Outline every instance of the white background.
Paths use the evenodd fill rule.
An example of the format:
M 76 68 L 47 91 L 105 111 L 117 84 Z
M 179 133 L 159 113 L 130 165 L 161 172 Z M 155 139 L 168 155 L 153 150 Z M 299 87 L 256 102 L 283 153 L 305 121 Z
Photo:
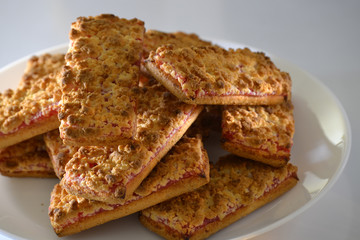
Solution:
M 70 24 L 79 16 L 97 15 L 101 13 L 112 13 L 121 17 L 130 18 L 136 17 L 144 21 L 147 29 L 156 29 L 164 31 L 177 31 L 194 32 L 203 37 L 215 39 L 224 39 L 265 50 L 291 62 L 319 79 L 338 97 L 350 119 L 352 131 L 352 149 L 348 163 L 343 173 L 331 190 L 312 207 L 289 222 L 254 239 L 258 240 L 269 239 L 360 239 L 360 178 L 358 174 L 360 167 L 360 127 L 359 93 L 360 83 L 360 1 L 356 0 L 334 1 L 312 1 L 308 0 L 298 1 L 263 0 L 259 1 L 221 1 L 209 0 L 198 1 L 194 0 L 170 1 L 160 0 L 146 1 L 78 1 L 74 0 L 58 1 L 38 1 L 0 0 L 0 68 L 26 55 L 67 41 Z

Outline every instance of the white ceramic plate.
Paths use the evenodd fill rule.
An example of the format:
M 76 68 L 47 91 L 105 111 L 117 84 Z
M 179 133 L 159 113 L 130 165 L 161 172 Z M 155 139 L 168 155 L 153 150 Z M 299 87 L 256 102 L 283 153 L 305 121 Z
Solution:
M 299 167 L 298 174 L 300 180 L 296 187 L 281 197 L 217 233 L 213 235 L 210 239 L 233 239 L 253 237 L 270 230 L 290 220 L 311 206 L 330 189 L 341 173 L 346 163 L 350 151 L 351 139 L 349 122 L 343 109 L 334 95 L 319 81 L 297 67 L 272 55 L 269 55 L 279 68 L 290 73 L 293 80 L 293 100 L 295 111 L 296 130 L 291 162 Z M 45 240 L 58 239 L 51 227 L 47 213 L 50 193 L 57 180 L 51 179 L 11 178 L 0 176 L 0 238 Z M 137 213 L 126 217 L 62 239 L 119 239 L 120 235 L 122 239 L 160 239 L 157 235 L 150 232 L 137 221 Z M 25 67 L 28 56 L 0 70 L 0 91 L 16 87 Z M 215 145 L 209 149 L 210 158 L 214 160 L 225 153 L 220 147 L 217 139 L 213 137 L 206 145 Z M 66 52 L 67 46 L 62 45 L 34 54 L 38 55 L 45 52 L 55 53 Z M 239 44 L 222 41 L 214 41 L 223 46 L 235 48 L 244 46 Z

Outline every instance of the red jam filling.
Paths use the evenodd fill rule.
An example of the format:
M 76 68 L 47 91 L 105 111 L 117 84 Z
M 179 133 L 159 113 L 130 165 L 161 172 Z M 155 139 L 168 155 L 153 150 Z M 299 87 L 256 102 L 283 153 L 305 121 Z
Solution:
M 47 114 L 44 115 L 41 110 L 32 116 L 29 123 L 27 124 L 24 122 L 21 124 L 19 126 L 8 133 L 4 134 L 5 133 L 0 132 L 0 136 L 5 136 L 16 132 L 20 130 L 28 127 L 34 124 L 44 121 L 49 118 L 53 116 L 58 114 L 59 108 L 58 104 L 53 104 L 55 105 L 48 106 L 46 109 Z
M 266 145 L 261 145 L 261 146 L 257 148 L 249 146 L 243 143 L 246 141 L 236 140 L 234 137 L 235 133 L 227 132 L 225 133 L 223 133 L 223 138 L 233 143 L 240 145 L 245 148 L 252 150 L 259 151 L 263 151 L 269 154 L 270 154 L 270 152 Z M 290 153 L 291 149 L 291 147 L 289 148 L 285 146 L 279 144 L 279 142 L 273 142 L 269 139 L 266 141 L 276 145 L 277 152 L 281 152 Z

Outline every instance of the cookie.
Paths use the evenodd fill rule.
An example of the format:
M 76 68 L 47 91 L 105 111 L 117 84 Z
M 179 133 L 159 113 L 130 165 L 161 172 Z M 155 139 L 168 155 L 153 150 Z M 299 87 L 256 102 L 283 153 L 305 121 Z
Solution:
M 33 57 L 27 62 L 27 67 L 17 89 L 13 90 L 9 89 L 0 95 L 0 148 L 10 146 L 59 127 L 59 123 L 57 115 L 59 108 L 59 102 L 61 99 L 61 93 L 56 78 L 56 74 L 60 71 L 64 64 L 64 54 L 58 54 L 52 55 L 48 54 Z
M 280 196 L 295 186 L 298 180 L 296 173 L 298 168 L 290 164 L 282 168 L 274 168 L 264 164 L 240 158 L 234 155 L 229 155 L 219 160 L 210 170 L 210 182 L 192 192 L 189 192 L 141 211 L 139 218 L 141 223 L 146 227 L 152 231 L 167 239 L 204 239 L 250 213 L 260 207 Z
M 294 124 L 293 107 L 292 102 L 288 101 L 281 104 L 266 106 L 225 106 L 223 113 L 222 126 L 222 145 L 224 149 L 239 156 L 248 158 L 268 164 L 276 167 L 280 167 L 286 165 L 290 158 L 295 128 Z
M 214 46 L 174 48 L 172 45 L 168 45 L 157 48 L 156 52 L 152 51 L 145 63 L 147 70 L 171 92 L 184 102 L 196 104 L 227 105 L 265 105 L 281 103 L 285 99 L 290 99 L 291 91 L 291 80 L 289 74 L 279 70 L 270 59 L 264 53 L 251 51 L 247 48 L 241 49 L 232 49 L 226 50 L 220 47 Z
M 80 17 L 71 25 L 70 37 L 71 43 L 65 58 L 66 64 L 59 79 L 62 91 L 62 103 L 59 115 L 61 121 L 60 130 L 60 135 L 66 145 L 81 146 L 115 146 L 134 137 L 136 126 L 136 99 L 131 89 L 138 86 L 144 30 L 144 23 L 137 19 L 121 19 L 112 15 L 104 14 L 94 17 Z
M 5 176 L 16 177 L 56 177 L 49 157 L 46 151 L 45 145 L 42 134 L 17 144 L 4 148 L 0 149 L 0 173 Z

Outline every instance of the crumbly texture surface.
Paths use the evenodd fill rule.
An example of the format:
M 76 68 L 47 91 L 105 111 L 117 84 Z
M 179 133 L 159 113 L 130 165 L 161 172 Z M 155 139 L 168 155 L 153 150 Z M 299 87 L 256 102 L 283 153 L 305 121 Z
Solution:
M 92 227 L 130 214 L 156 204 L 185 192 L 201 186 L 209 181 L 209 161 L 200 139 L 192 138 L 183 138 L 174 147 L 157 165 L 128 201 L 122 204 L 115 205 L 101 202 L 88 200 L 71 194 L 59 185 L 55 186 L 51 196 L 49 211 L 51 223 L 56 233 L 60 236 L 72 234 Z M 191 179 L 191 182 L 186 182 L 187 179 Z
M 132 195 L 133 191 L 139 186 L 142 180 L 146 177 L 159 161 L 182 136 L 201 111 L 202 107 L 197 106 L 184 103 L 180 101 L 163 87 L 159 84 L 145 87 L 135 89 L 138 97 L 137 133 L 134 140 L 130 140 L 125 144 L 121 144 L 116 147 L 99 147 L 95 146 L 87 147 L 81 147 L 75 154 L 65 167 L 66 172 L 61 183 L 70 193 L 91 199 L 112 203 L 118 203 L 123 201 Z
M 42 124 L 46 124 L 45 119 L 57 114 L 58 110 L 58 105 L 61 98 L 61 92 L 56 80 L 56 74 L 60 71 L 64 64 L 64 54 L 58 54 L 52 55 L 48 54 L 44 54 L 44 55 L 32 57 L 27 63 L 27 67 L 17 89 L 13 90 L 9 89 L 0 94 L 0 147 L 5 147 L 8 145 L 7 141 L 7 137 L 13 134 L 21 135 L 22 129 L 26 129 L 30 126 L 34 125 L 38 122 L 42 122 Z M 38 132 L 36 135 L 36 129 L 34 135 L 27 137 L 29 138 L 44 132 Z M 58 123 L 53 126 L 58 127 L 59 123 Z M 21 137 L 18 142 L 23 140 Z M 15 144 L 15 142 L 11 142 L 11 144 Z
M 147 75 L 152 76 L 145 66 L 145 61 L 148 57 L 151 51 L 156 51 L 157 48 L 164 45 L 172 45 L 173 48 L 189 47 L 194 46 L 211 46 L 212 44 L 211 42 L 200 39 L 199 36 L 193 33 L 177 32 L 170 33 L 154 30 L 146 30 L 144 38 L 143 50 L 143 54 L 141 64 L 141 71 Z
M 267 106 L 226 106 L 223 111 L 222 128 L 222 133 L 223 147 L 230 152 L 240 156 L 249 158 L 260 161 L 264 163 L 279 167 L 285 165 L 289 161 L 290 157 L 291 148 L 293 144 L 293 138 L 295 129 L 293 113 L 293 104 L 289 101 L 280 104 Z
M 253 204 L 265 195 L 271 195 L 272 191 L 278 187 L 289 178 L 297 179 L 296 174 L 297 168 L 290 164 L 282 168 L 275 168 L 259 163 L 237 157 L 232 154 L 218 161 L 216 165 L 211 168 L 210 173 L 211 177 L 209 183 L 198 189 L 149 208 L 142 211 L 140 219 L 146 226 L 151 228 L 151 230 L 161 234 L 169 239 L 197 239 L 196 235 L 200 232 L 203 239 L 210 235 L 202 232 L 208 225 L 222 222 L 229 216 Z M 223 227 L 220 223 L 215 229 L 206 229 L 211 233 L 219 230 Z
M 213 44 L 209 41 L 203 40 L 199 38 L 199 36 L 193 33 L 177 32 L 170 33 L 154 30 L 147 30 L 145 34 L 144 41 L 143 51 L 144 51 L 143 55 L 144 59 L 148 57 L 151 51 L 155 51 L 159 46 L 171 44 L 173 47 L 177 48 L 195 46 L 210 46 Z
M 280 71 L 264 53 L 251 51 L 247 48 L 241 49 L 232 49 L 226 50 L 216 46 L 175 48 L 169 44 L 158 48 L 156 52 L 152 51 L 145 63 L 148 71 L 174 94 L 184 101 L 199 104 L 219 104 L 223 105 L 232 104 L 246 104 L 250 105 L 259 104 L 274 104 L 282 102 L 286 98 L 290 98 L 291 86 L 291 80 L 288 73 Z
M 2 175 L 14 177 L 55 177 L 54 171 L 49 157 L 46 151 L 45 144 L 43 140 L 43 136 L 39 135 L 30 139 L 14 145 L 4 148 L 0 149 L 0 172 Z
M 30 87 L 29 85 L 31 85 L 38 80 L 49 75 L 50 74 L 54 76 L 61 70 L 65 63 L 64 54 L 52 54 L 46 53 L 39 56 L 34 56 L 29 59 L 25 70 L 21 80 L 18 86 L 19 89 Z M 38 87 L 42 90 L 41 86 Z M 44 85 L 44 83 L 41 84 Z
M 51 160 L 55 173 L 60 180 L 65 172 L 65 167 L 67 163 L 73 156 L 77 151 L 80 147 L 65 145 L 60 137 L 59 129 L 55 129 L 55 130 L 48 132 L 43 135 L 46 148 L 47 151 Z
M 110 145 L 116 145 L 133 137 L 136 126 L 136 99 L 131 89 L 138 85 L 144 30 L 144 23 L 137 19 L 121 19 L 112 15 L 104 14 L 94 17 L 80 17 L 71 25 L 70 40 L 70 46 L 66 56 L 66 64 L 60 77 L 60 81 L 63 94 L 61 109 L 59 115 L 61 122 L 60 130 L 62 138 L 66 144 L 82 146 L 99 145 L 103 146 Z

